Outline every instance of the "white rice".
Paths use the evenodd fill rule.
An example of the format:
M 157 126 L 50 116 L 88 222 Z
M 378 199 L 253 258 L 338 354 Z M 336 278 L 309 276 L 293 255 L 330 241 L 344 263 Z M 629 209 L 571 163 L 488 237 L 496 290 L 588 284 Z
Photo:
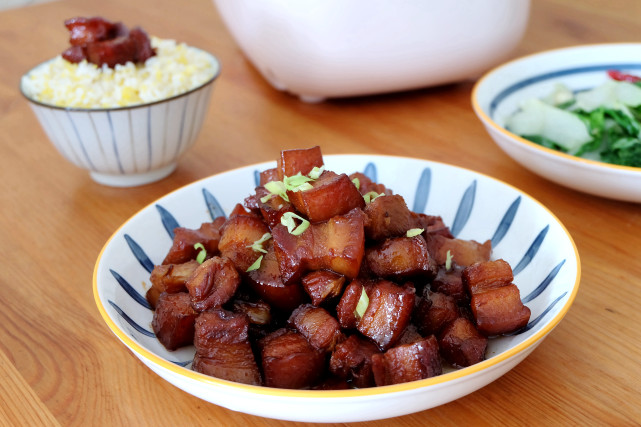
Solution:
M 61 107 L 84 108 L 108 108 L 128 106 L 157 101 L 181 94 L 201 85 L 213 77 L 218 71 L 218 63 L 212 56 L 201 50 L 170 40 L 151 37 L 151 44 L 156 50 L 156 55 L 147 60 L 144 65 L 135 65 L 129 62 L 124 65 L 118 65 L 113 69 L 106 66 L 99 67 L 86 61 L 75 64 L 69 62 L 59 56 L 35 68 L 23 77 L 21 83 L 22 90 L 28 97 L 40 102 Z

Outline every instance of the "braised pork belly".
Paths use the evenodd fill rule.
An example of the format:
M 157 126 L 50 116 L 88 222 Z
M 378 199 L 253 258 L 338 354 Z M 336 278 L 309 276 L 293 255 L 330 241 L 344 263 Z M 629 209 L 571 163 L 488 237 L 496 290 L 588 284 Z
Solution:
M 152 326 L 159 341 L 170 351 L 192 344 L 195 348 L 192 370 L 226 380 L 261 386 L 294 389 L 334 390 L 399 384 L 440 375 L 445 367 L 463 368 L 485 360 L 489 342 L 497 335 L 517 332 L 529 322 L 530 311 L 521 301 L 510 264 L 501 259 L 492 261 L 492 243 L 456 238 L 439 215 L 410 211 L 403 197 L 359 172 L 348 175 L 326 169 L 319 147 L 282 151 L 275 167 L 260 172 L 258 186 L 225 216 L 192 228 L 176 227 L 172 244 L 163 261 L 154 267 L 146 297 L 154 311 Z

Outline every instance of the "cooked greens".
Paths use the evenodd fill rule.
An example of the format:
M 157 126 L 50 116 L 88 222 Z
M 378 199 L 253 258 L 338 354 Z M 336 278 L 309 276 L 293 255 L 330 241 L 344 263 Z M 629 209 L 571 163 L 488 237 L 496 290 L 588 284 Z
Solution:
M 506 123 L 507 129 L 531 141 L 546 147 L 577 156 L 600 160 L 609 163 L 626 166 L 641 167 L 641 81 L 620 73 L 608 72 L 611 78 L 601 85 L 590 90 L 579 92 L 575 94 L 564 85 L 558 83 L 553 92 L 544 98 L 527 100 L 521 105 L 521 109 L 509 118 Z

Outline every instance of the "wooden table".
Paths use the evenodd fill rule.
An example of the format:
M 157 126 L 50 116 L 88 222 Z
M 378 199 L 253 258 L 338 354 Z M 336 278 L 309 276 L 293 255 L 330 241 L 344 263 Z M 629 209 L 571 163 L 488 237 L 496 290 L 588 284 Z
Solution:
M 168 384 L 139 362 L 105 326 L 94 303 L 91 281 L 95 261 L 104 243 L 120 224 L 146 205 L 170 191 L 203 177 L 246 164 L 274 159 L 280 149 L 319 144 L 325 153 L 369 153 L 411 156 L 460 165 L 501 179 L 537 198 L 561 219 L 575 239 L 582 259 L 582 282 L 576 301 L 564 320 L 524 362 L 490 385 L 462 399 L 431 410 L 370 425 L 522 425 L 595 424 L 628 425 L 641 422 L 641 206 L 583 195 L 549 182 L 523 169 L 496 147 L 472 111 L 470 97 L 473 82 L 391 95 L 306 104 L 269 86 L 241 54 L 210 1 L 130 1 L 63 0 L 0 13 L 0 203 L 0 265 L 0 425 L 284 425 L 288 423 L 236 413 L 198 399 Z M 53 149 L 17 88 L 22 72 L 65 49 L 67 34 L 61 23 L 68 17 L 101 15 L 144 26 L 151 34 L 178 39 L 215 53 L 224 64 L 202 134 L 171 177 L 154 184 L 132 189 L 109 188 L 93 183 L 87 172 L 70 165 Z M 534 0 L 530 26 L 513 57 L 557 47 L 586 43 L 640 41 L 641 2 L 618 0 Z

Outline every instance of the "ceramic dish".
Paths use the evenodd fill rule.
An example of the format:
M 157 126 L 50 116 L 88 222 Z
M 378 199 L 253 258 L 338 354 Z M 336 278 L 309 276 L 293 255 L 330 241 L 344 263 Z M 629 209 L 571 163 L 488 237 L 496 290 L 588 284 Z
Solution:
M 207 52 L 196 49 L 208 58 L 212 68 L 212 76 L 203 83 L 185 92 L 161 100 L 128 106 L 107 108 L 87 108 L 61 107 L 40 102 L 29 96 L 24 89 L 22 80 L 20 88 L 47 136 L 62 156 L 79 168 L 88 170 L 92 179 L 100 184 L 116 187 L 133 187 L 157 181 L 171 174 L 176 168 L 178 161 L 195 142 L 201 130 L 209 105 L 214 83 L 220 73 L 220 64 L 217 58 Z
M 519 109 L 520 103 L 532 98 L 542 98 L 551 93 L 556 83 L 563 83 L 575 92 L 592 88 L 607 80 L 606 71 L 611 69 L 641 74 L 641 43 L 609 44 L 579 46 L 549 51 L 514 60 L 489 72 L 476 83 L 472 96 L 473 108 L 495 142 L 513 159 L 531 171 L 559 184 L 590 194 L 624 201 L 641 202 L 641 168 L 619 166 L 572 156 L 538 145 L 507 131 L 504 127 L 507 118 Z
M 174 385 L 204 400 L 233 410 L 265 417 L 305 422 L 355 422 L 393 417 L 428 409 L 451 401 L 477 390 L 509 371 L 535 349 L 567 313 L 577 293 L 580 275 L 579 257 L 571 236 L 554 215 L 534 199 L 507 184 L 474 172 L 445 164 L 406 158 L 379 156 L 343 155 L 325 157 L 326 166 L 331 170 L 346 172 L 361 171 L 404 196 L 409 207 L 416 211 L 441 215 L 456 237 L 481 241 L 491 239 L 494 247 L 493 258 L 503 258 L 512 265 L 523 302 L 532 310 L 530 322 L 521 333 L 490 340 L 486 361 L 470 367 L 420 381 L 383 387 L 334 391 L 290 390 L 242 385 L 203 375 L 188 369 L 195 350 L 191 347 L 172 352 L 166 351 L 151 331 L 152 313 L 144 297 L 153 265 L 161 262 L 172 241 L 168 231 L 177 225 L 193 228 L 220 215 L 229 213 L 236 204 L 252 192 L 256 184 L 257 172 L 276 165 L 268 163 L 245 167 L 203 179 L 169 194 L 146 207 L 121 226 L 106 243 L 97 260 L 93 281 L 95 300 L 103 319 L 116 336 L 149 368 Z

